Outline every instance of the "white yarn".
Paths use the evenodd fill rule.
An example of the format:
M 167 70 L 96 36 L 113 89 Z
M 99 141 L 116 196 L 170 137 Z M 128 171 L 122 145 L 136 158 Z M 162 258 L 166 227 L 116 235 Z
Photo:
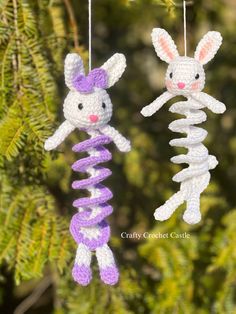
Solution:
M 85 266 L 90 267 L 92 254 L 91 255 L 91 250 L 85 245 L 81 243 L 79 243 L 77 249 L 76 254 L 75 263 L 80 266 L 84 265 Z
M 100 247 L 95 250 L 96 256 L 98 263 L 100 271 L 109 267 L 113 267 L 116 265 L 115 262 L 113 254 L 111 250 L 107 244 L 104 244 L 104 245 Z M 79 266 L 83 266 L 90 267 L 91 264 L 92 254 L 91 250 L 85 245 L 81 243 L 78 246 L 76 254 L 75 263 Z
M 77 74 L 84 74 L 84 69 L 83 62 L 79 55 L 73 53 L 66 56 L 65 63 L 65 81 L 70 90 L 64 102 L 63 109 L 64 115 L 66 120 L 50 138 L 46 141 L 44 146 L 46 150 L 50 150 L 54 149 L 63 142 L 66 137 L 76 128 L 90 130 L 96 130 L 111 137 L 114 142 L 121 151 L 127 152 L 131 149 L 130 142 L 126 139 L 117 131 L 108 125 L 112 115 L 112 104 L 109 96 L 106 90 L 97 88 L 95 88 L 93 92 L 86 94 L 78 92 L 73 85 L 73 80 Z M 114 85 L 122 75 L 126 67 L 126 60 L 123 54 L 116 53 L 101 67 L 105 70 L 108 76 L 108 88 Z M 99 118 L 97 122 L 92 122 L 88 119 L 90 115 L 97 115 Z M 83 105 L 82 111 L 78 107 L 79 103 Z M 105 104 L 105 108 L 103 108 L 102 104 Z
M 163 205 L 155 210 L 154 216 L 156 220 L 165 220 L 169 218 L 177 208 L 186 200 L 187 206 L 183 218 L 188 224 L 195 224 L 201 220 L 200 205 L 200 195 L 209 183 L 210 177 L 210 170 L 215 168 L 218 162 L 215 156 L 209 155 L 207 149 L 202 143 L 207 136 L 207 132 L 201 128 L 194 126 L 206 120 L 206 114 L 200 109 L 207 108 L 215 113 L 222 113 L 226 110 L 225 105 L 207 94 L 202 92 L 205 84 L 205 73 L 202 65 L 206 63 L 213 58 L 220 46 L 222 41 L 221 35 L 216 32 L 208 32 L 199 43 L 195 53 L 194 58 L 179 56 L 175 43 L 170 36 L 165 30 L 157 28 L 152 31 L 152 38 L 156 53 L 163 60 L 169 64 L 165 78 L 167 91 L 150 104 L 142 109 L 141 113 L 145 116 L 150 116 L 162 107 L 167 101 L 176 96 L 185 96 L 188 100 L 175 103 L 170 108 L 171 112 L 187 116 L 169 124 L 169 129 L 174 132 L 187 133 L 186 137 L 171 140 L 169 145 L 188 149 L 187 154 L 183 154 L 173 157 L 171 161 L 178 164 L 187 163 L 189 167 L 181 171 L 174 176 L 173 180 L 180 183 L 180 190 L 176 193 Z
M 131 150 L 131 146 L 130 141 L 126 141 L 128 140 L 122 136 L 116 129 L 108 125 L 107 125 L 100 129 L 100 130 L 102 133 L 108 136 L 113 139 L 114 142 L 118 149 L 122 152 L 128 152 Z
M 92 37 L 91 39 L 92 35 L 92 5 L 91 1 L 93 0 L 88 0 L 88 13 L 89 11 L 88 17 L 89 33 L 88 31 L 89 35 L 89 71 L 91 71 L 92 65 Z
M 187 33 L 186 18 L 186 1 L 183 1 L 183 12 L 184 28 L 184 55 L 187 56 Z
M 213 59 L 216 53 L 220 47 L 222 43 L 222 37 L 220 33 L 215 31 L 209 31 L 209 32 L 205 34 L 201 41 L 199 43 L 196 49 L 194 56 L 194 58 L 200 61 L 203 65 L 208 63 L 211 59 Z M 201 55 L 202 52 L 204 52 L 202 56 L 201 58 Z
M 112 251 L 111 250 L 107 244 L 103 245 L 103 246 L 96 249 L 96 256 L 98 261 L 99 269 L 105 269 L 108 267 L 110 267 L 115 266 L 115 262 Z
M 181 183 L 180 190 L 181 191 L 176 194 L 162 206 L 156 210 L 154 215 L 156 220 L 165 220 L 169 218 L 175 209 L 185 201 L 187 202 L 187 209 L 184 215 L 184 220 L 190 224 L 199 222 L 201 218 L 199 207 L 200 194 L 208 185 L 210 176 L 209 171 L 213 166 L 209 161 L 210 158 L 216 158 L 213 156 L 209 156 L 207 148 L 201 143 L 207 137 L 207 131 L 193 125 L 201 123 L 206 120 L 206 113 L 196 108 L 202 108 L 202 105 L 189 97 L 187 101 L 178 102 L 170 107 L 170 112 L 181 114 L 186 116 L 186 119 L 179 119 L 169 124 L 169 129 L 174 132 L 186 133 L 187 137 L 180 138 L 170 141 L 170 146 L 184 147 L 188 149 L 188 153 L 186 155 L 182 154 L 171 158 L 171 161 L 178 164 L 187 163 L 189 167 L 181 171 L 173 177 L 173 181 Z M 217 165 L 217 159 L 213 167 Z
M 116 53 L 101 66 L 101 68 L 105 70 L 108 74 L 109 72 L 108 79 L 108 86 L 106 87 L 110 88 L 112 86 L 119 80 L 123 73 L 126 67 L 126 59 L 124 55 L 122 54 Z
M 64 140 L 75 128 L 76 127 L 69 122 L 70 121 L 65 120 L 59 127 L 56 131 L 53 136 L 47 139 L 44 145 L 45 150 L 47 150 L 47 151 L 55 149 L 60 143 L 64 141 Z
M 68 88 L 72 91 L 76 91 L 76 90 L 73 85 L 73 79 L 76 75 L 80 73 L 84 75 L 85 71 L 84 70 L 83 62 L 81 58 L 78 54 L 74 53 L 69 53 L 71 54 L 67 54 L 64 64 L 64 70 L 65 82 Z

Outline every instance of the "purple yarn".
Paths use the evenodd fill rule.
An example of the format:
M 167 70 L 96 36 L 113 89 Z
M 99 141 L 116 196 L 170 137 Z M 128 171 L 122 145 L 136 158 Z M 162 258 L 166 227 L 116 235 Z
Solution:
M 96 206 L 97 205 L 102 204 L 109 200 L 113 197 L 113 195 L 109 188 L 106 187 L 100 184 L 96 184 L 95 187 L 100 190 L 100 196 L 95 198 L 89 198 L 87 197 L 76 200 L 73 202 L 73 206 L 77 208 L 82 207 Z
M 95 250 L 108 242 L 110 237 L 110 228 L 105 219 L 108 216 L 112 213 L 113 209 L 107 202 L 113 196 L 111 191 L 100 183 L 105 179 L 110 176 L 112 172 L 108 169 L 97 165 L 99 164 L 111 160 L 112 156 L 111 154 L 103 145 L 111 142 L 111 140 L 108 136 L 102 135 L 98 135 L 97 137 L 86 140 L 73 146 L 73 152 L 85 152 L 91 149 L 95 149 L 97 152 L 96 156 L 88 156 L 77 161 L 72 165 L 72 169 L 83 173 L 87 172 L 87 169 L 92 167 L 97 171 L 96 175 L 82 180 L 77 180 L 72 183 L 72 188 L 77 189 L 87 189 L 93 186 L 100 191 L 99 196 L 93 197 L 85 197 L 75 200 L 72 205 L 78 208 L 83 208 L 83 211 L 76 213 L 72 218 L 70 226 L 70 231 L 75 241 L 79 244 L 81 243 L 85 245 L 91 250 Z M 87 267 L 75 264 L 72 273 L 74 280 L 82 285 L 87 285 L 91 279 L 91 270 Z M 115 265 L 113 265 L 104 269 L 100 270 L 100 276 L 104 283 L 111 285 L 117 284 L 119 273 Z M 99 231 L 96 237 L 86 237 L 86 228 L 90 228 L 96 226 Z M 94 208 L 98 209 L 95 217 L 93 214 L 93 210 Z
M 95 87 L 104 89 L 107 88 L 108 82 L 108 78 L 107 74 L 105 70 L 101 68 L 96 68 L 89 72 L 87 76 L 80 74 L 75 77 L 73 81 L 73 85 L 77 91 L 81 92 L 82 93 L 89 93 L 93 92 L 94 88 Z
M 118 282 L 119 278 L 119 274 L 118 270 L 116 266 L 112 266 L 105 268 L 101 270 L 100 269 L 100 274 L 101 280 L 105 283 L 109 285 L 114 285 Z
M 96 147 L 97 149 L 99 148 L 101 149 L 100 145 L 108 144 L 112 141 L 111 138 L 105 135 L 100 135 L 94 138 L 89 139 L 82 142 L 73 146 L 72 150 L 75 152 L 83 152 L 88 150 L 89 149 Z
M 104 168 L 103 168 L 102 172 L 97 176 L 93 178 L 85 179 L 78 181 L 74 181 L 72 184 L 72 188 L 75 189 L 88 189 L 86 188 L 90 185 L 96 185 L 100 182 L 104 180 L 111 175 L 111 170 Z M 102 168 L 98 166 L 97 167 L 93 167 L 97 170 L 101 170 Z
M 87 286 L 90 282 L 92 278 L 92 276 L 91 269 L 88 267 L 83 265 L 79 266 L 80 265 L 75 264 L 73 268 L 72 273 L 73 278 L 75 281 L 83 286 Z
M 74 224 L 76 224 L 76 227 L 89 227 L 95 225 L 100 222 L 103 221 L 104 218 L 110 215 L 113 211 L 113 210 L 112 206 L 106 204 L 101 204 L 100 206 L 101 208 L 101 212 L 94 217 L 92 218 L 90 218 L 91 212 L 92 214 L 91 210 L 85 210 L 81 212 L 74 215 L 72 219 L 73 220 L 74 218 Z
M 85 244 L 90 250 L 94 250 L 102 246 L 108 242 L 110 237 L 110 228 L 105 220 L 103 220 L 99 223 L 98 223 L 100 234 L 98 238 L 94 238 L 90 239 L 85 236 L 82 231 L 80 225 L 79 227 L 77 223 L 78 219 L 78 216 L 74 215 L 72 218 L 70 226 L 70 231 L 74 239 L 78 244 L 81 243 Z

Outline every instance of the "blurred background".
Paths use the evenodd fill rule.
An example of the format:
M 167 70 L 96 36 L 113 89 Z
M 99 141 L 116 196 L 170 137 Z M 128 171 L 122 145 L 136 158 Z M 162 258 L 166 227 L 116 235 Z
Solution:
M 87 65 L 88 58 L 88 21 L 87 0 L 1 0 L 0 5 L 0 159 L 1 191 L 0 214 L 0 314 L 29 314 L 144 313 L 172 314 L 211 313 L 236 313 L 236 140 L 235 127 L 236 111 L 235 107 L 236 91 L 236 2 L 232 0 L 203 0 L 189 1 L 187 9 L 188 53 L 191 57 L 198 42 L 207 31 L 216 30 L 221 32 L 224 39 L 223 44 L 213 61 L 206 66 L 207 81 L 205 91 L 227 105 L 227 111 L 222 115 L 216 115 L 207 111 L 208 119 L 203 126 L 209 133 L 205 143 L 209 150 L 220 162 L 213 172 L 210 184 L 201 197 L 202 222 L 191 227 L 182 221 L 184 206 L 179 208 L 169 221 L 161 223 L 154 220 L 153 211 L 180 188 L 171 179 L 182 167 L 171 163 L 169 159 L 177 153 L 167 142 L 177 135 L 168 131 L 168 124 L 178 117 L 168 111 L 170 102 L 151 118 L 143 118 L 140 113 L 141 108 L 151 102 L 163 92 L 166 64 L 158 59 L 152 46 L 150 34 L 153 27 L 164 27 L 172 36 L 183 55 L 183 26 L 182 1 L 162 0 L 93 0 L 93 67 L 101 66 L 114 52 L 125 53 L 127 60 L 127 69 L 121 80 L 109 91 L 114 107 L 114 113 L 111 124 L 132 141 L 133 149 L 129 154 L 120 154 L 113 145 L 109 146 L 113 154 L 113 161 L 108 164 L 114 173 L 105 183 L 115 193 L 111 203 L 114 207 L 114 212 L 109 218 L 112 230 L 111 246 L 122 274 L 118 286 L 110 287 L 101 284 L 95 258 L 93 265 L 94 281 L 87 287 L 79 287 L 71 280 L 71 269 L 75 255 L 76 245 L 68 230 L 70 219 L 75 212 L 71 202 L 81 193 L 71 191 L 70 184 L 75 176 L 71 171 L 70 167 L 77 157 L 71 150 L 73 144 L 85 139 L 83 132 L 74 132 L 56 152 L 46 153 L 43 148 L 43 143 L 63 120 L 62 103 L 67 91 L 63 79 L 63 59 L 68 52 L 79 52 Z M 122 239 L 121 232 L 134 233 L 189 233 L 188 239 Z

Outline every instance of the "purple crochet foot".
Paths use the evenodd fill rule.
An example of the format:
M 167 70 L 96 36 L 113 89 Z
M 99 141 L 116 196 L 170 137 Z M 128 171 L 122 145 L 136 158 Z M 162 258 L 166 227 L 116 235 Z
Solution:
M 91 269 L 88 267 L 83 265 L 79 266 L 80 265 L 75 264 L 72 271 L 72 275 L 75 281 L 79 284 L 83 286 L 87 286 L 90 282 L 92 278 L 92 276 Z
M 118 282 L 119 278 L 119 274 L 118 270 L 116 266 L 112 266 L 100 270 L 100 274 L 101 280 L 105 283 L 109 285 L 114 285 Z

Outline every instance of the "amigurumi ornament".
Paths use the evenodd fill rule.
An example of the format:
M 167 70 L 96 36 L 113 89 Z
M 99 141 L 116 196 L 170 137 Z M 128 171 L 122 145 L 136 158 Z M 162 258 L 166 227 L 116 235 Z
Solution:
M 85 77 L 83 62 L 78 54 L 68 54 L 65 60 L 65 83 L 70 90 L 64 102 L 63 108 L 65 120 L 56 131 L 45 143 L 45 149 L 50 150 L 54 149 L 65 140 L 65 139 L 73 130 L 78 129 L 87 132 L 90 138 L 72 147 L 74 152 L 87 152 L 89 156 L 75 162 L 72 166 L 72 170 L 90 174 L 88 178 L 73 182 L 72 187 L 75 189 L 87 189 L 90 193 L 90 197 L 84 197 L 74 201 L 73 206 L 78 209 L 78 213 L 73 216 L 70 227 L 71 234 L 78 245 L 74 266 L 72 272 L 73 277 L 75 281 L 82 285 L 88 285 L 91 280 L 92 276 L 90 264 L 93 250 L 95 250 L 99 268 L 101 280 L 108 285 L 113 285 L 117 283 L 119 275 L 112 252 L 107 243 L 110 236 L 110 228 L 105 218 L 112 213 L 113 208 L 106 202 L 112 198 L 112 193 L 108 188 L 101 184 L 102 181 L 112 174 L 109 169 L 97 165 L 112 159 L 111 153 L 103 146 L 113 141 L 119 150 L 123 152 L 129 152 L 131 148 L 129 141 L 125 138 L 115 129 L 108 124 L 112 115 L 112 104 L 109 96 L 106 90 L 115 84 L 123 74 L 126 66 L 125 56 L 122 54 L 114 54 L 102 67 L 94 69 Z
M 168 219 L 179 206 L 186 201 L 186 209 L 184 213 L 183 218 L 187 223 L 192 224 L 198 223 L 201 219 L 200 206 L 200 195 L 209 184 L 210 176 L 209 170 L 214 169 L 218 163 L 214 155 L 209 155 L 207 149 L 202 143 L 207 135 L 207 131 L 195 126 L 207 120 L 206 114 L 200 109 L 207 108 L 214 113 L 220 114 L 224 112 L 226 108 L 225 105 L 202 91 L 205 84 L 205 73 L 203 67 L 208 62 L 214 57 L 222 42 L 222 38 L 220 33 L 213 31 L 209 32 L 202 38 L 197 47 L 193 58 L 185 56 L 179 56 L 175 43 L 167 32 L 164 29 L 156 28 L 152 32 L 152 41 L 158 56 L 164 61 L 169 64 L 166 74 L 165 83 L 167 90 L 159 97 L 149 105 L 143 108 L 141 112 L 144 116 L 151 116 L 163 106 L 167 101 L 176 96 L 184 96 L 188 100 L 178 102 L 172 105 L 169 110 L 174 113 L 185 115 L 186 117 L 170 123 L 169 129 L 174 132 L 187 133 L 186 137 L 171 140 L 169 145 L 188 149 L 187 154 L 182 154 L 174 157 L 170 160 L 176 164 L 187 163 L 189 167 L 181 171 L 173 177 L 173 181 L 180 183 L 180 190 L 171 197 L 166 203 L 155 210 L 155 219 L 163 221 Z

